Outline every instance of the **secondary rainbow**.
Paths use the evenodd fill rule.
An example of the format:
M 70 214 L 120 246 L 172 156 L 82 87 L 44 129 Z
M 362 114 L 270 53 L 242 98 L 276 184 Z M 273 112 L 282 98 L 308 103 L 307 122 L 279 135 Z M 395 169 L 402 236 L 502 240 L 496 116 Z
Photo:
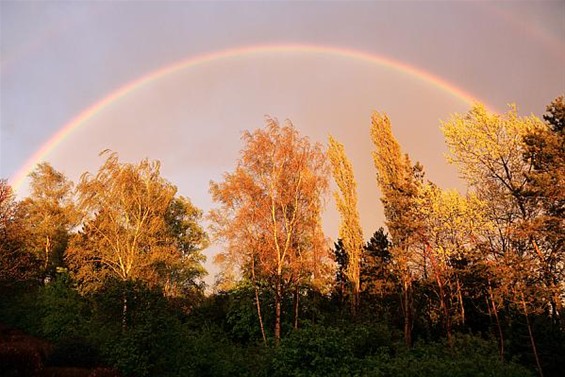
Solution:
M 264 45 L 233 48 L 191 57 L 153 71 L 119 88 L 84 110 L 63 126 L 32 155 L 14 175 L 10 180 L 15 191 L 19 190 L 28 175 L 38 163 L 44 160 L 49 154 L 54 149 L 69 135 L 87 121 L 93 118 L 111 104 L 121 99 L 148 84 L 182 70 L 220 60 L 238 57 L 252 57 L 256 55 L 267 54 L 297 53 L 326 55 L 343 57 L 379 65 L 412 76 L 471 104 L 479 101 L 475 97 L 452 84 L 428 72 L 405 63 L 386 57 L 362 51 L 338 47 L 301 44 L 284 44 L 282 45 Z

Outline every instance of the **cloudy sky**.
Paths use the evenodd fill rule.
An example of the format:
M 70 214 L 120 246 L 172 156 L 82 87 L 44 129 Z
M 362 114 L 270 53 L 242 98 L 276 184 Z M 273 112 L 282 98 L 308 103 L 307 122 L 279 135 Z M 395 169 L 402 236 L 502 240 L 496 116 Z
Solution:
M 372 110 L 387 112 L 405 151 L 425 165 L 428 177 L 442 186 L 465 188 L 457 179 L 455 170 L 443 161 L 444 146 L 439 129 L 440 121 L 471 108 L 464 92 L 496 111 L 504 111 L 508 103 L 516 103 L 521 114 L 542 114 L 548 102 L 565 91 L 565 1 L 397 1 L 330 2 L 156 1 L 90 1 L 0 2 L 0 177 L 10 179 L 21 196 L 26 194 L 26 183 L 17 181 L 34 155 L 43 147 L 48 152 L 41 157 L 76 181 L 84 171 L 94 171 L 102 164 L 97 152 L 110 147 L 125 161 L 137 161 L 145 157 L 161 160 L 163 175 L 179 187 L 179 191 L 205 210 L 212 206 L 208 193 L 208 181 L 221 179 L 221 173 L 232 169 L 241 147 L 240 137 L 242 130 L 263 127 L 265 115 L 291 121 L 305 135 L 324 143 L 330 133 L 343 142 L 353 163 L 359 184 L 361 213 L 366 238 L 383 223 L 370 155 L 369 127 Z M 325 227 L 329 237 L 337 237 L 337 223 L 332 201 L 328 201 Z M 75 119 L 72 129 L 54 144 L 54 135 Z M 105 103 L 81 121 L 75 121 L 101 101 Z

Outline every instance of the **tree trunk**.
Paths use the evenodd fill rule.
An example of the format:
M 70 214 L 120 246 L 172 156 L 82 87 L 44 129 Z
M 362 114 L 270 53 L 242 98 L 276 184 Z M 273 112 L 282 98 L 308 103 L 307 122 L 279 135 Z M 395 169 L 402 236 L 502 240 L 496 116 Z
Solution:
M 359 280 L 357 277 L 357 280 L 352 282 L 351 283 L 352 290 L 351 301 L 351 312 L 353 317 L 356 317 L 358 310 L 360 302 L 360 287 Z
M 558 297 L 552 297 L 551 304 L 551 309 L 552 325 L 553 323 L 555 330 L 556 328 L 559 332 L 561 330 L 560 319 L 560 313 L 558 309 L 557 308 L 557 303 Z
M 405 343 L 407 347 L 411 348 L 412 344 L 412 316 L 411 309 L 412 311 L 411 296 L 411 285 L 409 281 L 405 279 L 403 285 L 403 300 L 404 322 L 404 337 Z
M 44 269 L 46 272 L 49 264 L 50 251 L 51 245 L 51 244 L 49 236 L 46 236 L 45 249 L 45 256 Z
M 526 320 L 528 330 L 532 348 L 537 367 L 540 377 L 544 377 L 538 354 L 531 325 L 529 318 L 527 307 L 524 296 L 523 292 L 521 292 L 521 301 L 523 308 Z
M 281 334 L 281 315 L 282 285 L 281 276 L 279 273 L 276 278 L 275 297 L 275 325 L 274 330 L 275 344 L 278 346 L 280 342 Z
M 350 298 L 350 308 L 352 317 L 355 318 L 357 314 L 357 307 L 356 300 L 357 294 L 355 290 L 355 284 L 353 281 L 351 285 L 352 289 L 352 290 Z
M 432 263 L 433 271 L 439 291 L 440 309 L 444 318 L 444 325 L 448 342 L 451 347 L 451 324 L 450 311 L 448 307 L 446 294 L 444 286 L 438 261 L 437 261 L 432 253 L 431 248 L 429 244 L 426 245 L 426 250 L 430 257 L 430 262 Z
M 299 315 L 299 289 L 298 284 L 295 288 L 294 295 L 293 303 L 294 309 L 294 329 L 298 329 Z
M 50 276 L 48 272 L 51 245 L 50 238 L 49 236 L 46 236 L 45 247 L 45 259 L 43 273 L 43 284 L 46 285 L 50 280 Z
M 125 331 L 127 327 L 127 316 L 128 306 L 127 293 L 124 289 L 123 296 L 122 316 L 122 330 Z
M 487 301 L 487 304 L 491 305 L 492 307 L 492 311 L 494 315 L 499 335 L 499 349 L 501 361 L 504 361 L 504 338 L 502 329 L 499 318 L 498 313 L 494 299 L 494 296 L 492 292 L 492 289 L 489 281 L 489 286 L 490 304 Z M 490 313 L 490 309 L 489 307 L 489 311 Z
M 444 324 L 448 343 L 451 347 L 451 322 L 446 300 L 446 296 L 444 286 L 441 278 L 438 271 L 434 269 L 434 273 L 436 277 L 436 281 L 439 289 L 440 309 L 442 312 L 444 319 Z
M 460 304 L 461 322 L 464 327 L 465 324 L 465 309 L 462 294 L 461 286 L 458 277 L 456 277 L 457 291 L 458 297 Z
M 262 317 L 260 301 L 259 296 L 255 273 L 255 265 L 253 257 L 252 260 L 252 282 L 254 287 L 255 295 L 255 299 L 258 317 L 262 336 L 265 346 L 267 345 L 267 341 L 264 326 Z

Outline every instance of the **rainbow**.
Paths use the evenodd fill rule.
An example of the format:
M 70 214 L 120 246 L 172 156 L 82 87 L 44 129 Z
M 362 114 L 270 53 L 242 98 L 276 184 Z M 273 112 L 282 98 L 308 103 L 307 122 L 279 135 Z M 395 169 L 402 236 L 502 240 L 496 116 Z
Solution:
M 470 104 L 479 102 L 475 97 L 450 83 L 428 72 L 405 63 L 390 58 L 361 51 L 346 48 L 301 44 L 285 44 L 283 45 L 263 45 L 233 48 L 191 57 L 153 71 L 117 89 L 82 111 L 63 126 L 38 149 L 9 180 L 16 192 L 20 189 L 29 173 L 33 170 L 36 164 L 42 161 L 69 135 L 83 124 L 103 111 L 111 104 L 127 96 L 150 83 L 183 70 L 221 60 L 238 57 L 253 57 L 257 55 L 291 53 L 317 54 L 349 58 L 386 67 L 416 78 L 465 101 Z

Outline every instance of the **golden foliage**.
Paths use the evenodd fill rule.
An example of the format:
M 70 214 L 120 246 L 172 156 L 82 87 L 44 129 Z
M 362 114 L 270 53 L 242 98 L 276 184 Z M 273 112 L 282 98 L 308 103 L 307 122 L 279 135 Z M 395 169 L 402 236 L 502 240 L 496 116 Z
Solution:
M 79 205 L 84 215 L 81 231 L 73 239 L 67 254 L 67 259 L 83 291 L 97 289 L 109 276 L 123 281 L 139 280 L 151 285 L 161 285 L 167 293 L 174 294 L 184 283 L 204 273 L 200 263 L 203 259 L 200 250 L 206 246 L 206 235 L 197 223 L 202 213 L 185 198 L 175 198 L 176 188 L 160 176 L 160 164 L 146 159 L 137 164 L 119 162 L 117 154 L 109 153 L 108 158 L 95 176 L 84 174 L 78 186 Z
M 327 275 L 327 249 L 321 227 L 322 196 L 328 188 L 326 159 L 320 145 L 311 143 L 307 138 L 301 137 L 291 123 L 281 126 L 273 119 L 267 119 L 267 128 L 243 133 L 244 147 L 234 173 L 225 173 L 223 183 L 211 182 L 210 189 L 213 199 L 222 206 L 210 212 L 212 234 L 219 240 L 225 242 L 225 251 L 218 261 L 235 265 L 244 270 L 254 263 L 258 272 L 270 276 L 278 276 L 289 282 L 307 282 L 324 286 Z
M 456 114 L 448 121 L 442 123 L 442 128 L 449 151 L 448 161 L 456 165 L 461 175 L 471 186 L 478 190 L 492 190 L 495 186 L 513 195 L 518 195 L 526 183 L 525 173 L 530 170 L 530 165 L 523 159 L 525 150 L 523 140 L 525 135 L 537 129 L 545 128 L 542 121 L 535 116 L 519 117 L 515 106 L 510 106 L 510 110 L 505 114 L 501 115 L 489 112 L 483 105 L 477 104 L 465 115 Z
M 27 251 L 32 253 L 41 263 L 42 274 L 46 277 L 53 277 L 57 267 L 63 266 L 63 255 L 66 248 L 71 230 L 77 225 L 78 213 L 73 199 L 73 184 L 62 173 L 55 170 L 49 163 L 44 162 L 39 164 L 30 175 L 31 179 L 31 195 L 19 203 L 18 211 L 27 235 L 24 241 Z
M 334 196 L 337 208 L 340 214 L 341 219 L 339 227 L 339 237 L 343 243 L 344 249 L 348 256 L 348 264 L 346 272 L 347 277 L 352 287 L 354 297 L 357 302 L 360 289 L 360 270 L 361 254 L 363 249 L 364 243 L 363 235 L 358 211 L 357 186 L 354 176 L 353 168 L 345 153 L 344 146 L 329 135 L 329 140 L 328 157 L 331 164 L 332 175 L 338 187 L 339 191 L 334 192 Z

